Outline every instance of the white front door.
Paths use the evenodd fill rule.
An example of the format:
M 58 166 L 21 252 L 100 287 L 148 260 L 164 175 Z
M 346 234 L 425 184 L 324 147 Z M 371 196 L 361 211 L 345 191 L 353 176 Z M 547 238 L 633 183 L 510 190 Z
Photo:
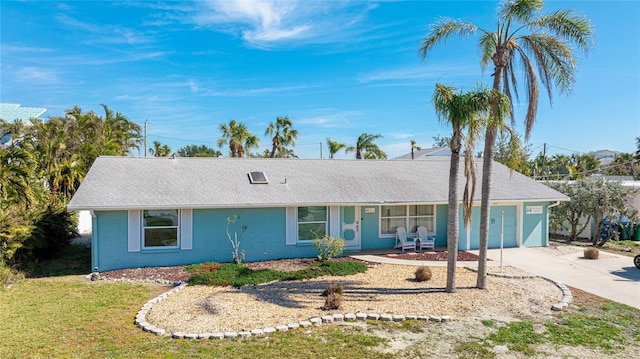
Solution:
M 342 225 L 341 236 L 345 241 L 345 249 L 351 250 L 356 249 L 360 249 L 360 226 L 361 222 L 360 213 L 360 206 L 345 206 L 341 207 L 341 211 Z

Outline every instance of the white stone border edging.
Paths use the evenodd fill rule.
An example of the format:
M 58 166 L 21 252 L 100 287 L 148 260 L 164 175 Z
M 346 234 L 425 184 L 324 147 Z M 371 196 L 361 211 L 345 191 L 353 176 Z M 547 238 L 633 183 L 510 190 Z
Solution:
M 252 336 L 260 336 L 283 331 L 293 330 L 301 327 L 306 328 L 311 326 L 315 326 L 340 322 L 363 322 L 369 320 L 377 320 L 385 322 L 401 322 L 405 320 L 414 320 L 438 322 L 449 322 L 454 319 L 450 316 L 436 316 L 400 315 L 365 313 L 355 313 L 325 315 L 321 317 L 314 317 L 304 321 L 271 327 L 260 328 L 249 331 L 232 332 L 195 333 L 174 332 L 170 333 L 147 322 L 146 315 L 153 305 L 163 300 L 172 294 L 185 288 L 187 283 L 182 282 L 172 289 L 150 300 L 142 306 L 135 317 L 135 325 L 145 331 L 159 336 L 168 335 L 175 339 L 212 339 L 235 338 L 246 338 Z
M 550 282 L 557 286 L 562 292 L 563 296 L 560 302 L 552 305 L 550 310 L 557 311 L 561 311 L 565 308 L 572 302 L 573 296 L 570 290 L 567 286 L 562 283 L 549 278 L 544 277 L 536 275 L 511 275 L 500 273 L 486 273 L 490 275 L 503 278 L 514 279 L 537 278 L 541 278 Z M 467 269 L 477 273 L 477 269 L 469 267 L 464 267 Z

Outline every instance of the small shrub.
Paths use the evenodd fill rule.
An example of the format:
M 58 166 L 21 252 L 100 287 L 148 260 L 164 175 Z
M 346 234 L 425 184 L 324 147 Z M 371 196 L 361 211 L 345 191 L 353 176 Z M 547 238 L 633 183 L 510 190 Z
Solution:
M 429 267 L 425 266 L 419 266 L 415 272 L 415 278 L 417 282 L 429 281 L 432 277 L 432 273 Z
M 599 255 L 599 250 L 596 248 L 591 247 L 589 248 L 584 249 L 584 257 L 588 259 L 598 259 Z
M 325 310 L 335 310 L 339 309 L 340 306 L 342 301 L 342 295 L 334 292 L 335 293 L 329 293 L 326 298 L 324 306 L 320 309 Z
M 25 278 L 24 277 L 24 274 L 13 269 L 7 266 L 0 262 L 0 286 L 9 286 L 14 284 Z
M 345 242 L 343 238 L 327 236 L 326 235 L 321 238 L 317 237 L 311 241 L 319 253 L 319 257 L 323 262 L 331 258 L 336 257 L 342 254 L 345 246 Z
M 484 326 L 488 327 L 492 327 L 496 324 L 495 323 L 493 320 L 482 320 L 481 322 Z
M 327 296 L 333 293 L 335 293 L 341 295 L 343 294 L 343 287 L 344 286 L 340 285 L 331 284 L 322 294 L 322 296 Z
M 243 235 L 248 228 L 246 225 L 241 225 L 240 228 L 241 230 L 239 234 L 238 233 L 237 225 L 240 220 L 240 217 L 234 214 L 233 217 L 228 217 L 227 219 L 226 234 L 231 244 L 233 249 L 232 256 L 233 260 L 232 261 L 236 264 L 240 263 L 244 263 L 245 259 L 245 250 L 240 251 L 240 242 Z

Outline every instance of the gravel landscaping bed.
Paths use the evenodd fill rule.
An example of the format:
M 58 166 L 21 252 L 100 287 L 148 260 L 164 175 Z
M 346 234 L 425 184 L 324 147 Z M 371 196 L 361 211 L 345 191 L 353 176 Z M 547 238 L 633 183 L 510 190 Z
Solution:
M 469 317 L 484 317 L 507 321 L 518 319 L 551 316 L 551 306 L 562 298 L 562 292 L 552 283 L 540 278 L 516 279 L 501 278 L 489 276 L 489 290 L 474 289 L 476 273 L 460 268 L 457 275 L 457 293 L 450 294 L 443 291 L 446 281 L 446 268 L 432 268 L 433 278 L 427 282 L 417 282 L 413 279 L 415 267 L 409 266 L 384 264 L 374 266 L 364 273 L 343 277 L 322 277 L 304 281 L 278 282 L 238 288 L 226 287 L 189 286 L 154 305 L 145 318 L 148 322 L 169 332 L 189 332 L 193 333 L 242 331 L 288 324 L 336 313 L 370 313 L 430 316 L 452 316 L 454 320 Z M 343 303 L 338 310 L 326 311 L 320 309 L 324 304 L 325 298 L 320 295 L 330 284 L 344 285 Z

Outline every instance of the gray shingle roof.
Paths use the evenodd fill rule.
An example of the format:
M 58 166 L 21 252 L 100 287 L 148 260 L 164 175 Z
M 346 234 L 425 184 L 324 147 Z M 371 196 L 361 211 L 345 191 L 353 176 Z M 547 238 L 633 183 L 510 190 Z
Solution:
M 451 150 L 447 147 L 436 147 L 432 148 L 427 148 L 419 150 L 414 150 L 414 159 L 423 159 L 432 156 L 451 156 Z M 409 153 L 393 158 L 394 159 L 412 159 L 410 151 Z
M 449 157 L 435 157 L 419 161 L 403 160 L 357 160 L 193 158 L 158 158 L 100 157 L 95 162 L 68 207 L 72 210 L 89 209 L 174 208 L 258 207 L 297 205 L 370 204 L 395 203 L 446 203 L 448 199 L 448 181 Z M 507 168 L 495 162 L 493 176 L 492 201 L 544 201 L 567 200 L 566 196 Z M 247 174 L 253 171 L 265 171 L 269 184 L 251 184 Z M 480 194 L 480 182 L 476 192 L 478 201 Z M 476 165 L 481 171 L 481 161 Z M 465 180 L 461 171 L 460 178 Z

